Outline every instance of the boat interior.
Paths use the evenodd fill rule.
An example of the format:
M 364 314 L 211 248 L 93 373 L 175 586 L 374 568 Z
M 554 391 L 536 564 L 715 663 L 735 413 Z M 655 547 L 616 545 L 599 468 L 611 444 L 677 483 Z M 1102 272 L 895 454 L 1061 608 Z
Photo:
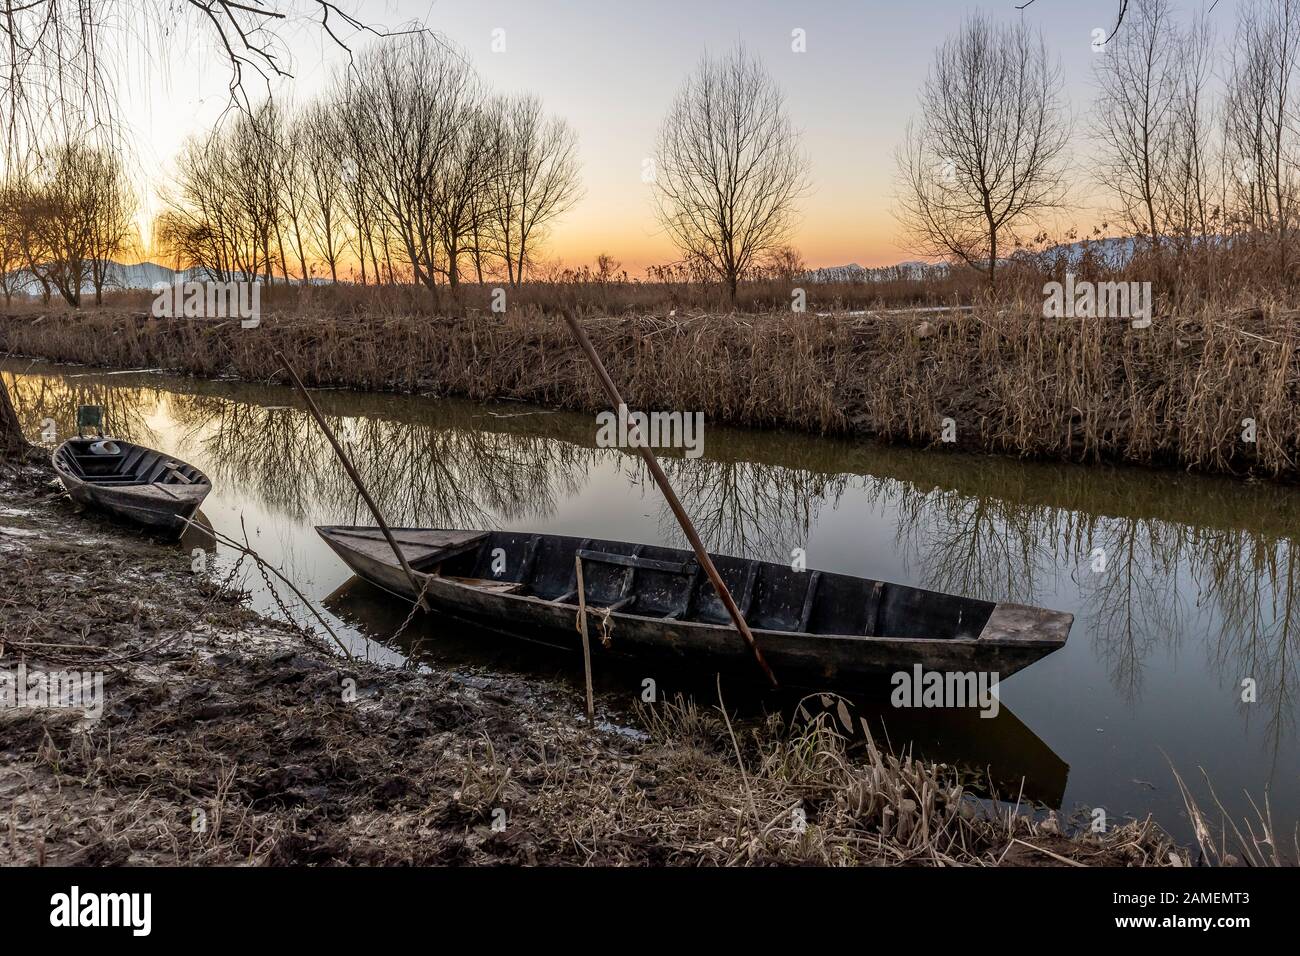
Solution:
M 123 441 L 114 441 L 121 453 L 114 455 L 94 454 L 90 446 L 105 439 L 73 439 L 65 443 L 56 453 L 56 462 L 69 473 L 80 480 L 91 484 L 121 486 L 159 484 L 195 484 L 208 482 L 202 473 L 192 466 L 169 457 L 158 451 Z
M 434 573 L 492 592 L 532 596 L 564 605 L 577 604 L 576 556 L 581 557 L 587 605 L 651 617 L 728 625 L 729 614 L 691 551 L 607 540 L 512 532 L 453 532 L 392 530 L 413 570 Z M 996 606 L 990 602 L 816 570 L 797 571 L 787 565 L 714 555 L 716 567 L 751 626 L 767 630 L 816 634 L 938 639 L 977 638 Z M 322 529 L 378 559 L 397 564 L 390 548 L 376 529 Z

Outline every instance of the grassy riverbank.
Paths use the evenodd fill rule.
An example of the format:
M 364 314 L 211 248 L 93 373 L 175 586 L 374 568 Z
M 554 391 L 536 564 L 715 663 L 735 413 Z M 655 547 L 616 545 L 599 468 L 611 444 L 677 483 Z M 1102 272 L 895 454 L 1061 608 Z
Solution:
M 0 708 L 0 787 L 7 808 L 0 834 L 0 859 L 6 863 L 365 864 L 1024 864 L 1166 865 L 1189 858 L 1148 821 L 1077 839 L 1060 834 L 1060 825 L 1013 808 L 990 810 L 964 790 L 949 769 L 871 749 L 852 753 L 826 720 L 793 731 L 774 719 L 764 724 L 731 724 L 716 707 L 684 703 L 650 705 L 640 714 L 641 733 L 588 730 L 573 690 L 500 678 L 476 683 L 345 659 L 313 638 L 255 615 L 221 581 L 191 573 L 189 551 L 71 511 L 41 465 L 0 468 L 0 670 L 101 672 L 104 679 L 103 716 L 89 721 L 76 709 Z
M 862 316 L 794 314 L 676 317 L 644 316 L 586 320 L 593 339 L 633 407 L 704 412 L 710 422 L 876 438 L 919 445 L 1080 462 L 1115 461 L 1290 480 L 1300 478 L 1300 330 L 1297 313 L 1271 308 L 1232 312 L 1209 309 L 1185 316 L 1157 318 L 1149 329 L 1133 329 L 1122 319 L 1046 320 L 1028 307 L 968 312 Z M 533 311 L 455 318 L 282 314 L 265 317 L 260 328 L 244 331 L 238 323 L 159 319 L 113 311 L 16 315 L 0 318 L 0 352 L 115 368 L 158 368 L 205 377 L 232 376 L 256 382 L 276 376 L 274 349 L 285 349 L 310 385 L 511 399 L 586 411 L 605 407 L 596 382 L 559 318 Z

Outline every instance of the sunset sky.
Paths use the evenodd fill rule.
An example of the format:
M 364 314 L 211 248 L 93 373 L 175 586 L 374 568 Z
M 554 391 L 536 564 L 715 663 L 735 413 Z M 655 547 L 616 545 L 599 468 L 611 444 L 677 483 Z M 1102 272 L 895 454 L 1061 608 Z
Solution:
M 961 0 L 807 0 L 657 0 L 653 3 L 577 0 L 413 0 L 343 4 L 371 24 L 395 27 L 415 20 L 438 32 L 466 53 L 492 88 L 538 93 L 550 111 L 567 119 L 578 132 L 585 196 L 556 227 L 544 256 L 578 266 L 607 251 L 638 277 L 648 264 L 673 260 L 674 252 L 654 220 L 640 165 L 653 151 L 657 128 L 680 83 L 705 51 L 720 53 L 741 41 L 764 62 L 783 90 L 810 161 L 811 192 L 801 205 L 801 220 L 794 244 L 812 266 L 846 264 L 883 265 L 914 257 L 892 215 L 895 190 L 895 154 L 935 47 L 975 8 L 1008 19 L 1023 17 L 1041 29 L 1062 65 L 1074 129 L 1073 161 L 1085 172 L 1091 157 L 1092 31 L 1111 27 L 1119 0 L 1037 0 L 1022 13 L 1015 9 L 1019 0 L 988 0 L 977 5 Z M 192 24 L 166 40 L 164 60 L 135 68 L 124 84 L 130 95 L 127 120 L 136 131 L 143 177 L 164 178 L 184 136 L 210 128 L 228 103 L 226 63 Z M 303 24 L 293 29 L 287 45 L 296 78 L 275 84 L 274 95 L 306 100 L 319 91 L 346 56 L 316 28 Z M 1239 0 L 1221 0 L 1212 15 L 1221 46 L 1231 33 Z M 1088 231 L 1101 217 L 1095 206 L 1076 215 L 1074 224 Z M 490 47 L 496 28 L 505 30 L 506 51 L 495 54 Z M 1201 7 L 1203 0 L 1183 0 L 1177 11 L 1185 19 Z M 791 51 L 793 30 L 805 30 L 807 52 Z M 361 34 L 350 41 L 358 49 L 375 40 Z M 1093 202 L 1079 185 L 1081 204 Z M 266 89 L 253 80 L 250 95 Z

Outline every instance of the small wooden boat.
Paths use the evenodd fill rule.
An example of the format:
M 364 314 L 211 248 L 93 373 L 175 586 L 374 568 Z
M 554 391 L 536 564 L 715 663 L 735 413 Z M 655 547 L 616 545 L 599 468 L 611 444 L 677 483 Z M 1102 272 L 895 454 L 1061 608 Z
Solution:
M 634 657 L 661 654 L 710 665 L 752 666 L 753 659 L 692 551 L 622 542 L 541 534 L 463 530 L 393 529 L 393 534 L 432 608 L 491 630 L 570 648 L 580 646 L 575 558 L 581 558 L 594 652 L 602 649 L 600 619 L 607 614 L 609 651 Z M 717 555 L 713 561 L 746 617 L 768 662 L 782 683 L 823 687 L 920 666 L 928 670 L 993 672 L 1004 678 L 1065 645 L 1073 615 L 1014 604 L 996 603 L 815 570 L 798 571 L 784 565 Z M 323 526 L 316 531 L 357 576 L 410 601 L 418 595 L 379 528 Z
M 81 437 L 63 442 L 53 453 L 53 464 L 70 497 L 80 505 L 163 532 L 180 536 L 212 487 L 210 480 L 195 467 L 156 450 L 121 440 Z

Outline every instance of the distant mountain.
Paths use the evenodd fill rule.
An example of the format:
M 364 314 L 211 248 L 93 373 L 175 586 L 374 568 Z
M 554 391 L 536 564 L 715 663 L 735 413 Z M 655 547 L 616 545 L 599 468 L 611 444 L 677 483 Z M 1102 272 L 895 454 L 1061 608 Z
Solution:
M 1113 267 L 1122 266 L 1132 258 L 1138 241 L 1135 237 L 1109 237 L 1098 239 L 1082 240 L 1070 243 L 1056 245 L 1037 253 L 1025 253 L 1047 265 L 1058 265 L 1063 263 L 1068 269 L 1080 264 L 1086 254 Z
M 129 264 L 110 262 L 108 266 L 109 287 L 120 289 L 150 289 L 159 284 L 171 284 L 179 278 L 183 282 L 202 278 L 200 271 L 191 269 L 178 272 L 168 267 L 152 262 Z
M 177 271 L 153 262 L 125 264 L 110 260 L 107 264 L 105 290 L 151 290 L 158 284 L 173 284 L 178 278 L 182 281 L 200 280 L 205 278 L 199 270 L 187 270 Z M 35 296 L 41 294 L 41 286 L 34 278 L 28 277 L 16 287 L 15 291 Z M 94 285 L 88 280 L 83 283 L 81 291 L 83 295 L 94 293 Z
M 1063 264 L 1068 268 L 1078 267 L 1086 255 L 1102 261 L 1112 267 L 1123 266 L 1133 257 L 1138 240 L 1131 236 L 1083 240 L 1058 244 L 1037 252 L 1019 250 L 1001 261 L 1031 258 L 1048 268 Z M 810 282 L 875 282 L 903 279 L 925 280 L 945 277 L 951 269 L 950 265 L 913 260 L 882 267 L 863 267 L 855 263 L 809 270 L 804 276 Z
M 895 265 L 880 267 L 863 267 L 856 263 L 840 266 L 826 267 L 810 270 L 803 275 L 809 282 L 855 282 L 911 280 L 921 280 L 945 276 L 949 270 L 949 266 L 941 263 L 937 264 L 918 261 L 907 261 Z
M 204 281 L 209 277 L 202 269 L 175 270 L 153 262 L 125 264 L 110 260 L 107 264 L 105 290 L 140 290 L 151 291 L 159 285 L 171 285 L 177 282 Z M 41 286 L 36 280 L 28 276 L 16 286 L 15 292 L 35 296 L 41 294 Z M 81 290 L 82 295 L 93 295 L 94 289 L 93 283 L 88 280 L 83 283 Z M 262 276 L 247 277 L 237 273 L 229 278 L 257 282 L 263 281 Z M 327 277 L 312 277 L 308 283 L 322 286 L 330 281 Z

